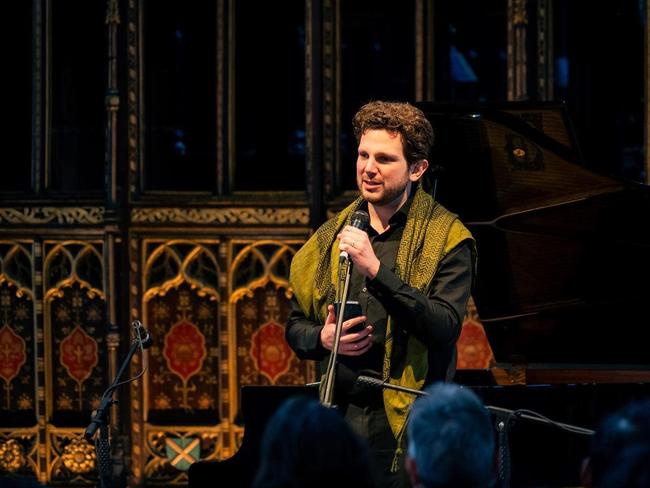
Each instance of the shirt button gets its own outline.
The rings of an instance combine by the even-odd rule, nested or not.
[[[362,292],[365,292],[363,293],[367,292],[367,288],[365,287],[363,287],[362,290]]]

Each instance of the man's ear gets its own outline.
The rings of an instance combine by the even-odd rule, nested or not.
[[[419,484],[419,478],[416,464],[414,459],[407,455],[405,458],[405,468],[412,486],[415,487]]]
[[[419,180],[423,175],[429,166],[427,159],[422,159],[410,165],[409,172],[409,177],[410,181],[415,182]]]

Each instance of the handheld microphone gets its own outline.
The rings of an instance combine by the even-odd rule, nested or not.
[[[357,210],[352,215],[350,224],[351,226],[365,231],[368,227],[370,219],[368,213],[362,210]],[[339,260],[341,261],[345,261],[350,259],[348,254],[345,250],[340,253]]]
[[[153,339],[148,331],[139,320],[135,320],[132,324],[135,330],[136,336],[140,342],[143,349],[149,348],[153,343]]]

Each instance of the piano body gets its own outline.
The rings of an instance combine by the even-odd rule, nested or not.
[[[418,103],[434,127],[436,142],[430,162],[437,167],[436,199],[459,216],[476,238],[479,256],[477,278],[473,296],[497,363],[490,371],[457,371],[456,381],[474,389],[486,404],[513,409],[528,408],[558,421],[594,429],[603,416],[634,398],[650,396],[650,355],[646,333],[649,323],[644,305],[650,296],[650,187],[593,172],[584,166],[563,104],[510,103],[471,105]],[[589,438],[518,420],[511,432],[512,486],[575,486],[579,484],[579,465],[588,450]],[[233,466],[245,467],[238,486],[246,486],[255,470],[259,437],[271,409],[266,407],[259,422],[246,397],[254,394],[255,407],[262,407],[268,394],[271,407],[279,405],[279,398],[300,392],[266,387],[251,390],[241,396],[246,428],[242,449],[226,462],[198,462],[190,470],[190,486],[202,486],[205,481],[234,476]]]
[[[474,299],[497,363],[489,372],[457,371],[456,381],[471,385],[487,404],[513,409],[531,409],[558,421],[594,429],[603,416],[632,399],[650,395],[650,355],[645,330],[649,322],[643,309],[650,291],[650,187],[589,171],[584,165],[564,105],[515,103],[459,106],[425,103],[419,105],[432,123],[437,138],[431,161],[441,167],[437,192],[438,200],[458,215],[476,237],[479,259]],[[588,451],[590,438],[561,432],[547,426],[519,421],[511,431],[512,486],[578,486],[580,463]]]

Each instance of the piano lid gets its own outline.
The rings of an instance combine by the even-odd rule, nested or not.
[[[523,356],[527,362],[570,364],[612,364],[646,366],[650,364],[650,354],[641,339],[649,322],[642,305],[650,294],[650,188],[591,171],[583,165],[564,105],[513,103],[470,105],[419,103],[435,129],[436,141],[429,163],[441,166],[437,187],[437,199],[462,219],[477,239],[479,262],[474,297],[497,361],[509,361],[512,356]]]

